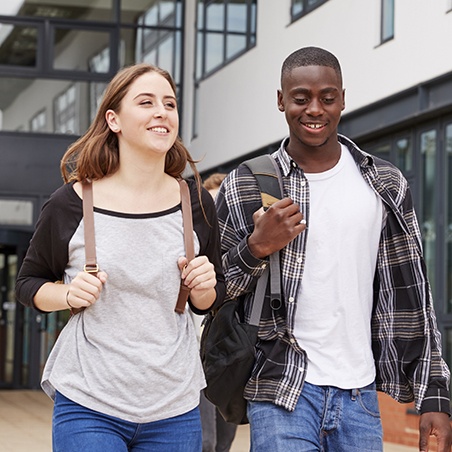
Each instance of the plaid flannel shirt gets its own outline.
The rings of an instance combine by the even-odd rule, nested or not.
[[[450,413],[449,387],[450,371],[441,356],[441,340],[436,321],[426,269],[422,254],[421,237],[407,181],[398,169],[390,163],[365,153],[346,137],[339,135],[338,140],[349,149],[365,180],[382,200],[386,211],[386,218],[379,245],[374,286],[374,305],[371,326],[373,352],[377,371],[376,381],[377,389],[385,392],[401,403],[415,401],[416,409],[421,412],[433,411]],[[306,371],[306,354],[293,336],[296,304],[303,301],[296,299],[303,276],[308,228],[280,251],[282,305],[278,310],[265,303],[260,325],[259,340],[256,349],[256,360],[252,375],[245,389],[245,399],[256,401],[270,401],[291,411],[295,409],[304,382]],[[246,166],[241,165],[227,176],[217,197],[217,207],[221,237],[224,273],[227,284],[227,299],[242,297],[245,317],[249,318],[252,293],[258,279],[268,264],[268,259],[258,259],[251,254],[246,242],[254,227],[252,214],[262,206],[257,182]],[[278,150],[272,154],[281,169],[285,194],[298,203],[309,225],[309,184],[302,170],[285,151],[286,138]]]

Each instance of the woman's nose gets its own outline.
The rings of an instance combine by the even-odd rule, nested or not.
[[[166,111],[164,105],[156,105],[153,117],[162,117],[166,116]]]

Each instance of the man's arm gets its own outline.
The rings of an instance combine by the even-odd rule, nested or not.
[[[223,268],[227,285],[227,298],[237,297],[252,290],[257,280],[268,264],[268,256],[274,252],[283,248],[300,233],[306,228],[299,206],[287,197],[275,203],[264,213],[259,189],[255,179],[247,168],[240,166],[224,180],[216,199],[222,247]]]

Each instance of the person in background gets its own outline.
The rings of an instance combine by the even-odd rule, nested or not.
[[[192,158],[178,136],[179,120],[175,85],[168,72],[147,64],[139,64],[122,69],[109,83],[94,121],[86,133],[68,149],[62,160],[61,168],[65,184],[53,194],[43,208],[16,283],[16,293],[19,301],[44,313],[68,309],[78,312],[70,317],[49,356],[42,377],[42,388],[54,401],[52,441],[54,452],[152,451],[199,452],[202,446],[199,394],[205,384],[194,327],[187,309],[181,313],[175,311],[181,281],[190,288],[189,305],[194,312],[202,314],[223,301],[225,289],[220,260],[218,226],[214,204],[207,190],[203,189]],[[85,259],[82,214],[82,182],[86,179],[92,180],[97,260],[100,268],[96,275],[83,271]],[[187,181],[191,197],[196,257],[188,263],[185,253],[179,180],[189,163],[196,179]]]
[[[451,438],[449,387],[450,372],[442,357],[441,343],[421,243],[421,237],[407,180],[395,166],[362,150],[348,138],[338,133],[338,126],[345,103],[341,69],[337,58],[328,51],[317,47],[304,47],[290,54],[282,64],[281,87],[277,92],[277,108],[284,113],[290,134],[272,155],[282,172],[285,197],[263,212],[257,183],[248,169],[242,164],[224,180],[216,199],[222,245],[223,264],[228,298],[244,297],[245,311],[248,319],[253,291],[273,252],[280,250],[281,280],[283,299],[282,305],[266,304],[262,315],[254,369],[245,389],[251,433],[251,452],[328,451],[366,452],[383,450],[383,437],[376,390],[384,391],[400,402],[414,402],[419,414],[419,451],[429,451],[430,436],[435,435],[439,452],[450,452]]]
[[[220,188],[221,184],[227,175],[226,173],[213,173],[205,179],[203,183],[203,187],[207,189],[215,201],[218,192]]]
[[[217,409],[205,396],[202,390],[200,401],[200,408],[202,429],[203,441],[203,452],[228,452],[230,449],[235,437],[237,426],[234,424],[226,422]],[[203,186],[211,195],[214,200],[222,182],[226,176],[226,173],[213,173],[203,181]],[[202,317],[197,315],[193,315],[196,330],[200,333],[201,329]]]

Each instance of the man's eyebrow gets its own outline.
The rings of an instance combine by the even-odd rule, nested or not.
[[[300,88],[296,88],[291,91],[292,94],[304,94],[309,93],[312,91],[310,89],[299,87]],[[320,92],[323,93],[340,92],[339,91],[336,87],[327,87],[322,89],[321,88]]]

